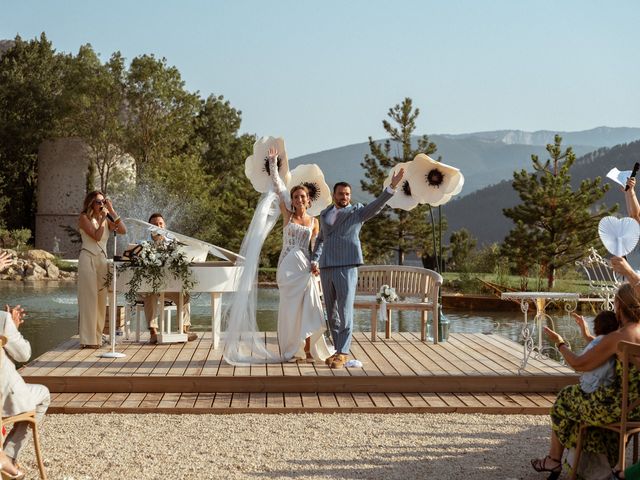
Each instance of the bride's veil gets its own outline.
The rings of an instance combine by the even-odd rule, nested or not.
[[[251,223],[246,233],[239,253],[244,259],[242,264],[243,269],[239,278],[236,291],[231,294],[228,302],[223,309],[223,319],[226,324],[225,344],[223,354],[225,361],[233,365],[252,363],[274,363],[283,361],[279,353],[269,351],[265,342],[264,334],[258,330],[256,318],[257,292],[257,275],[261,251],[264,241],[274,226],[280,213],[278,196],[272,190],[262,195],[254,213]]]

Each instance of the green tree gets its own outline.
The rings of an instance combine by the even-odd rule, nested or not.
[[[241,112],[232,107],[222,96],[211,95],[201,103],[200,110],[195,120],[194,132],[201,144],[203,167],[212,180],[208,200],[209,207],[206,215],[214,221],[202,221],[203,229],[201,233],[202,238],[235,251],[239,250],[244,234],[250,222],[259,195],[252,187],[244,172],[245,159],[251,154],[255,136],[238,134],[241,123]]]
[[[476,247],[477,241],[470,233],[467,229],[463,228],[452,233],[450,237],[450,255],[448,263],[448,270],[456,271],[469,270],[469,263],[472,253]]]
[[[69,80],[70,88],[66,89],[72,111],[68,118],[70,124],[67,129],[80,136],[91,149],[89,181],[88,189],[98,188],[105,194],[109,193],[111,181],[116,178],[117,166],[121,165],[125,152],[124,110],[125,106],[125,69],[124,60],[119,52],[114,53],[106,64],[102,63],[89,44],[81,47],[77,55],[70,62]],[[94,176],[98,179],[99,185],[92,185]]]
[[[168,159],[173,159],[178,163],[183,155],[188,156],[198,151],[200,146],[192,143],[193,137],[194,119],[198,113],[201,101],[198,96],[185,90],[184,83],[177,68],[168,66],[165,59],[158,59],[151,55],[143,55],[133,59],[126,75],[126,100],[127,104],[126,123],[127,151],[135,158],[137,181],[143,183],[154,176],[152,170]]]
[[[411,98],[405,98],[402,103],[389,109],[388,116],[393,122],[382,120],[383,127],[390,137],[382,143],[378,142],[369,137],[370,154],[366,154],[361,166],[365,169],[366,180],[361,180],[362,190],[376,196],[383,190],[383,183],[391,169],[398,163],[411,161],[418,153],[433,154],[437,149],[435,143],[431,142],[426,134],[417,138],[417,148],[413,148],[412,135],[416,128],[416,120],[420,113],[418,108],[414,109]],[[380,215],[365,223],[362,232],[365,260],[372,263],[388,261],[395,256],[399,264],[403,265],[407,252],[416,251],[422,254],[430,249],[431,225],[426,222],[428,206],[418,206],[410,211],[385,209]]]
[[[561,144],[562,138],[556,134],[554,144],[548,144],[547,148],[550,158],[542,164],[536,155],[532,155],[533,172],[514,172],[513,188],[518,192],[522,203],[512,208],[503,209],[504,214],[515,222],[515,227],[506,238],[503,247],[503,252],[517,267],[521,275],[526,275],[528,269],[536,263],[540,264],[546,274],[548,288],[553,288],[557,269],[571,263],[585,255],[586,250],[598,243],[597,228],[599,219],[616,211],[618,206],[596,205],[608,189],[608,185],[602,183],[600,177],[582,181],[575,192],[570,183],[571,177],[569,172],[576,159],[571,147],[563,151]]]
[[[0,183],[0,204],[6,202],[4,218],[9,229],[25,227],[33,230],[35,222],[37,171],[37,155],[39,146],[43,140],[65,134],[61,121],[67,113],[67,107],[64,96],[68,56],[57,53],[43,32],[38,39],[24,41],[17,35],[13,47],[6,51],[0,59],[0,161],[3,179]]]

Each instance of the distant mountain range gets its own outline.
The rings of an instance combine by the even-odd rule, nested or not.
[[[553,142],[554,134],[559,133],[563,138],[563,145],[572,147],[578,157],[603,147],[610,147],[640,139],[640,128],[618,127],[620,128],[600,127],[589,130],[574,132],[560,132],[546,131],[526,132],[518,130],[506,130],[460,134],[437,134],[428,136],[439,147],[434,158],[441,156],[443,162],[461,169],[465,176],[465,186],[460,196],[466,196],[478,190],[511,178],[514,170],[531,169],[531,154],[539,155],[542,159],[547,159],[546,144]],[[352,184],[354,200],[367,201],[371,198],[360,189],[360,180],[364,178],[364,172],[360,164],[369,150],[368,141],[290,159],[292,167],[300,164],[317,163],[321,168],[330,187],[337,181],[346,181]]]
[[[503,209],[518,204],[520,200],[516,192],[512,187],[511,180],[504,180],[498,184],[474,192],[466,196],[452,201],[443,208],[443,212],[447,219],[449,227],[446,237],[447,241],[452,232],[464,227],[483,244],[495,242],[502,242],[513,226],[512,222],[503,215]],[[592,179],[599,176],[603,178],[603,182],[610,185],[610,188],[602,201],[608,205],[620,204],[620,215],[626,215],[626,209],[623,194],[618,185],[605,178],[606,173],[615,166],[621,170],[631,170],[635,162],[640,162],[640,140],[631,143],[620,145],[610,148],[603,148],[579,158],[571,169],[572,185],[576,188],[583,179]]]

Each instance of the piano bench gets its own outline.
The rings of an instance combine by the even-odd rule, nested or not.
[[[140,342],[141,330],[141,315],[144,314],[144,302],[137,302],[125,309],[125,316],[126,334],[128,339],[131,326],[132,317],[135,318],[136,330],[136,342]],[[177,306],[171,302],[165,302],[161,318],[159,318],[159,332],[164,330],[163,326],[165,318],[170,329],[172,312],[177,312]]]

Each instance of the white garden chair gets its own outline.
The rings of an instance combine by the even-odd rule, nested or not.
[[[624,282],[624,278],[613,270],[610,262],[602,257],[592,246],[587,256],[580,260],[576,261],[576,265],[582,268],[586,274],[592,294],[602,298],[601,310],[613,310],[613,303],[614,297],[619,287]]]

